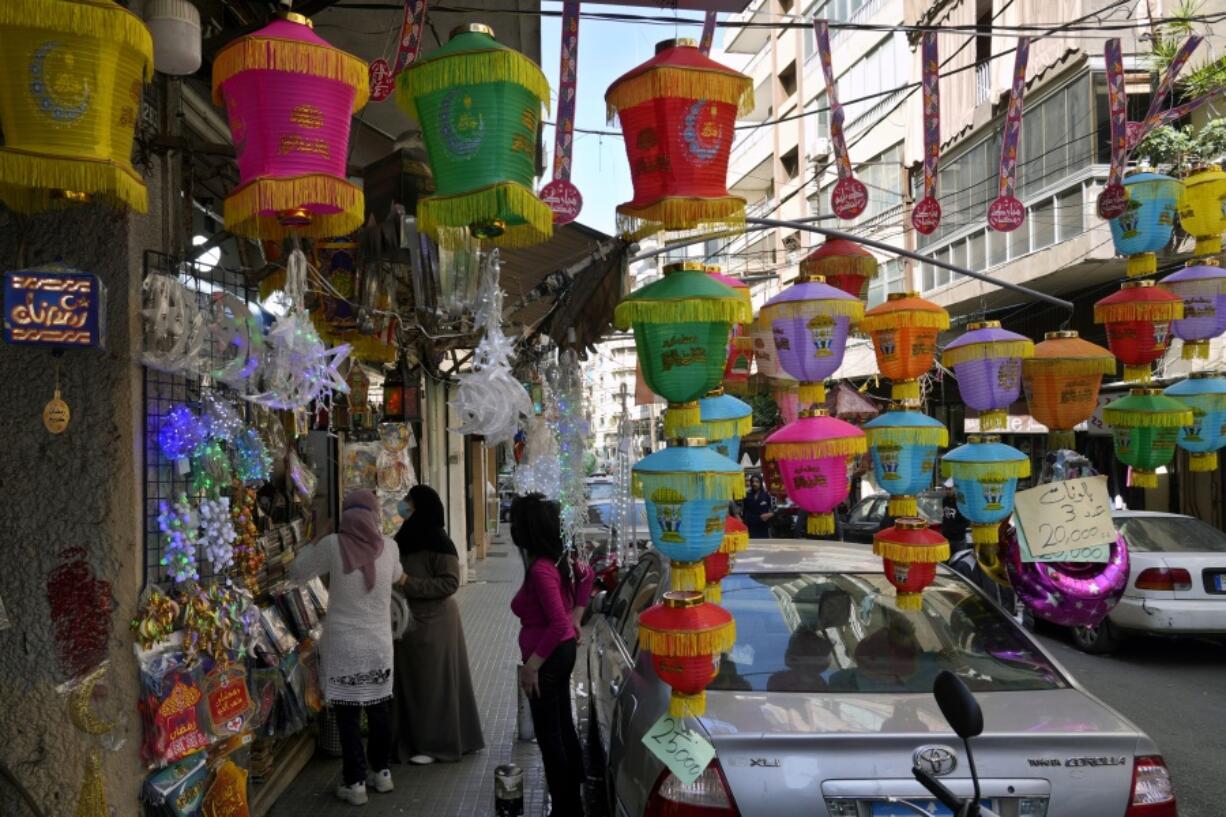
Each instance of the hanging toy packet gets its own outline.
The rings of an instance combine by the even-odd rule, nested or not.
[[[152,768],[173,763],[209,746],[213,740],[203,727],[201,719],[202,692],[197,668],[189,668],[180,649],[173,648],[138,652],[141,671],[141,696],[140,705],[144,734],[141,750],[142,761]]]

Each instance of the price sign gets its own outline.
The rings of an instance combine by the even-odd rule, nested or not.
[[[680,720],[666,714],[653,725],[643,739],[644,744],[672,773],[684,785],[688,785],[699,777],[714,757],[716,751],[710,743],[695,732],[684,729]]]
[[[1107,562],[1110,544],[1115,542],[1117,534],[1111,514],[1111,504],[1105,475],[1050,483],[1019,492],[1015,499],[1015,511],[1026,547],[1031,557],[1028,561]]]

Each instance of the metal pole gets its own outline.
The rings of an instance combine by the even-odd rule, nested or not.
[[[1073,313],[1074,307],[1071,302],[1027,287],[998,279],[990,275],[954,265],[932,257],[874,240],[827,228],[814,226],[798,221],[788,221],[759,218],[747,218],[747,224],[760,228],[777,227],[810,231],[831,238],[847,240],[885,252],[932,264],[966,276],[1038,299]]]
[[[696,238],[670,243],[657,249],[640,252],[629,259],[628,263],[632,263],[659,255],[677,249],[697,244],[705,243],[706,241],[726,238],[731,239],[738,237],[744,233],[768,229],[779,225],[769,224],[755,224],[755,219],[748,219],[746,229],[707,235]],[[830,220],[837,217],[833,214],[825,214],[800,219],[794,224],[804,224],[817,221]]]

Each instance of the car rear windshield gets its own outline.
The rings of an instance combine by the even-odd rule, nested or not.
[[[1041,690],[1066,687],[1063,677],[1005,614],[957,578],[939,576],[925,592],[922,612],[900,612],[895,604],[895,592],[882,574],[734,574],[723,580],[723,606],[736,617],[736,646],[722,657],[718,675],[710,686],[712,690],[786,692],[930,693],[938,672],[948,669],[962,677],[973,691]]]
[[[1226,552],[1226,534],[1196,518],[1181,516],[1158,516],[1154,517],[1120,517],[1115,520],[1117,527],[1124,537],[1130,550],[1141,552]]]

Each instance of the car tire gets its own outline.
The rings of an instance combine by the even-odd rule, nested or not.
[[[598,813],[607,815],[612,813],[611,802],[611,791],[608,784],[608,771],[603,749],[600,743],[598,729],[594,709],[595,703],[589,696],[588,707],[588,721],[586,733],[588,768],[588,776],[591,783],[590,790],[593,797],[600,798],[603,802],[597,804],[602,810]]]
[[[1102,655],[1110,653],[1117,649],[1121,640],[1120,632],[1108,619],[1104,619],[1098,626],[1088,627],[1071,627],[1072,639],[1076,647],[1087,654]]]

